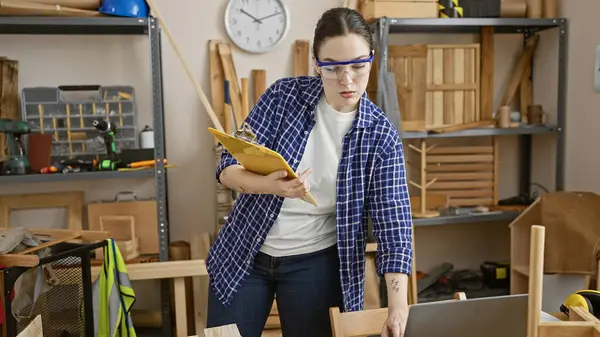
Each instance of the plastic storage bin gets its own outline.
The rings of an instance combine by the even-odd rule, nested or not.
[[[97,119],[108,119],[119,127],[118,133],[114,136],[118,153],[125,149],[132,149],[137,147],[137,114],[134,88],[130,86],[93,86],[30,87],[22,89],[22,110],[23,120],[27,121],[33,133],[49,133],[53,135],[52,156],[52,161],[59,161],[63,159],[78,158],[90,159],[100,155],[106,154],[106,148],[101,134],[93,127],[92,122]]]

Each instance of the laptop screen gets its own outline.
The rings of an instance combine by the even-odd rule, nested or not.
[[[514,295],[436,302],[416,304],[410,307],[406,330],[404,337],[527,337],[527,322],[528,294]]]

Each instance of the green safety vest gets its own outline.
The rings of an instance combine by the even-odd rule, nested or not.
[[[107,239],[107,246],[104,250],[104,264],[97,280],[92,284],[94,316],[94,326],[95,336],[100,337],[136,337],[135,330],[130,315],[130,311],[135,301],[135,294],[128,276],[126,266],[114,239]]]

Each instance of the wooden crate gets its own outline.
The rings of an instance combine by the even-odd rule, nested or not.
[[[360,1],[359,10],[365,19],[369,21],[383,17],[406,18],[438,18],[438,2],[434,0],[364,0]]]
[[[480,121],[480,44],[467,44],[465,45],[427,45],[427,67],[426,120],[426,128],[432,128]]]
[[[491,145],[477,146],[431,146],[426,153],[426,180],[431,181],[435,179],[427,188],[427,193],[442,194],[448,196],[450,206],[466,207],[473,206],[490,206],[497,205],[498,167],[498,141],[494,138]]]
[[[388,50],[388,71],[395,73],[398,101],[401,113],[402,127],[403,131],[419,131],[446,126],[478,121],[480,120],[480,44],[446,45],[422,45],[400,45],[390,46]],[[367,89],[369,93],[375,93],[377,89],[377,80],[378,60],[376,56]]]

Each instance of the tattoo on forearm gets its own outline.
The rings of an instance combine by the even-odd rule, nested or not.
[[[399,281],[394,278],[393,278],[390,283],[392,287],[392,290],[394,290],[394,292],[398,292],[399,290]]]

